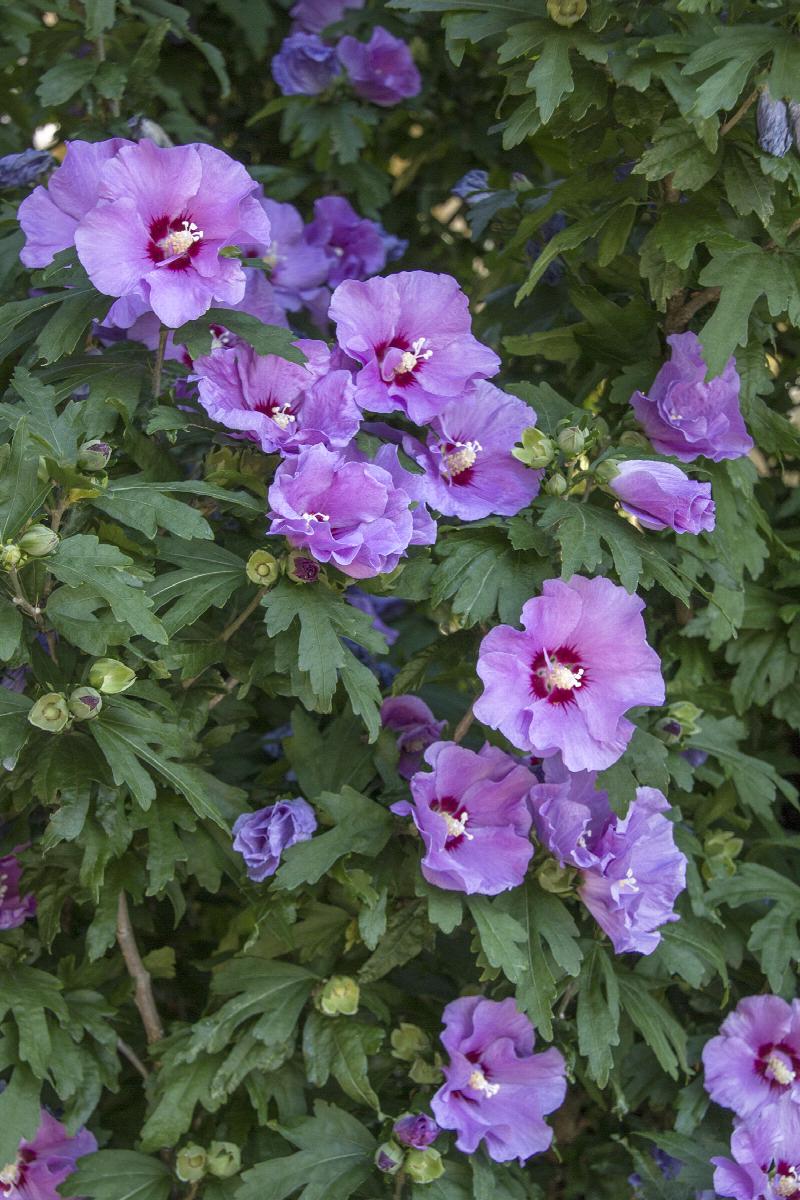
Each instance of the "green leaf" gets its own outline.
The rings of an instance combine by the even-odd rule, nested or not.
[[[140,1143],[143,1150],[147,1152],[173,1146],[191,1125],[196,1105],[200,1102],[207,1111],[213,1111],[222,1103],[222,1096],[218,1101],[212,1100],[210,1093],[211,1083],[220,1065],[220,1056],[201,1058],[191,1063],[173,1061],[158,1073],[154,1106],[141,1130]]]
[[[154,539],[160,527],[182,539],[213,539],[213,533],[208,523],[200,513],[189,505],[175,500],[166,494],[170,489],[169,484],[148,481],[143,475],[112,479],[99,496],[92,498],[91,505],[118,521],[140,531],[149,539]]]
[[[535,91],[542,122],[546,125],[564,97],[572,91],[574,86],[570,57],[571,34],[567,33],[554,33],[545,39],[543,47],[535,65],[527,78],[527,86]]]
[[[193,624],[210,607],[223,607],[235,590],[246,582],[245,561],[223,547],[209,541],[192,542],[170,537],[159,545],[160,556],[179,568],[161,575],[147,587],[147,592],[158,611],[170,606],[163,616],[163,625],[170,637],[186,626]]]
[[[524,886],[513,890],[507,900],[508,911],[526,933],[523,948],[526,960],[524,972],[520,974],[517,986],[517,999],[543,1037],[550,1041],[553,1035],[552,1004],[558,992],[558,985],[564,974],[576,976],[580,970],[582,951],[577,940],[579,931],[565,904],[556,896],[544,890],[530,877]]]
[[[437,549],[443,560],[436,569],[431,590],[431,603],[436,606],[449,600],[466,627],[489,620],[497,613],[501,620],[516,624],[523,604],[545,573],[544,565],[536,558],[514,550],[502,530],[486,528],[473,530],[452,530],[449,537],[441,542]]]
[[[56,65],[44,73],[35,92],[44,107],[55,107],[63,104],[68,100],[81,88],[91,81],[97,69],[97,60],[90,56],[82,58],[65,57]]]
[[[658,181],[671,174],[673,187],[680,190],[696,191],[703,187],[713,176],[718,168],[721,156],[721,149],[713,153],[692,128],[682,119],[670,119],[659,126],[655,133],[652,146],[645,150],[633,171],[651,181]]]
[[[4,1164],[14,1162],[22,1139],[30,1141],[34,1138],[41,1119],[40,1100],[41,1084],[25,1064],[16,1064],[7,1087],[0,1094],[0,1157]]]
[[[411,903],[390,915],[385,933],[374,951],[359,970],[358,975],[360,983],[364,984],[374,982],[383,977],[396,967],[404,964],[417,956],[430,940],[430,930],[422,911],[422,906],[417,903]]]
[[[33,730],[27,719],[27,715],[33,702],[26,696],[15,693],[6,688],[0,688],[0,760],[9,760],[15,762],[20,750]]]
[[[23,624],[21,615],[18,608],[9,600],[3,598],[0,602],[0,661],[4,662],[12,658],[19,646],[22,634]]]
[[[92,41],[96,40],[100,34],[113,27],[116,15],[116,0],[84,0],[85,14],[85,25],[87,36]]]
[[[104,600],[96,595],[90,587],[57,587],[47,600],[47,618],[59,634],[86,653],[99,657],[104,656],[109,646],[123,644],[131,634],[130,627],[116,619]]]
[[[678,1076],[678,1068],[688,1074],[689,1068],[686,1058],[686,1033],[666,1004],[656,999],[648,989],[644,980],[632,974],[618,978],[620,998],[624,1009],[655,1055],[662,1068],[675,1080]]]
[[[762,173],[759,163],[755,158],[734,146],[725,157],[724,176],[725,186],[729,201],[736,212],[743,216],[754,212],[764,225],[774,212],[774,201],[775,181],[767,177]]]
[[[522,977],[527,965],[525,952],[521,947],[527,940],[526,931],[522,924],[507,912],[503,911],[499,904],[483,896],[470,896],[467,900],[468,907],[475,923],[483,952],[490,965],[500,970],[513,983],[517,983]]]
[[[364,1025],[349,1017],[329,1017],[313,1011],[306,1021],[303,1034],[303,1053],[309,1082],[315,1087],[324,1087],[332,1073],[346,1094],[357,1103],[381,1111],[378,1098],[371,1085],[367,1073],[368,1055],[376,1053],[385,1034],[379,1027]]]
[[[11,541],[21,528],[41,507],[50,490],[50,483],[41,484],[38,477],[39,461],[25,419],[18,423],[11,445],[10,455],[0,472],[0,541]]]
[[[201,1053],[212,1053],[223,1049],[236,1035],[243,1023],[252,1021],[248,1031],[258,1042],[270,1046],[282,1045],[292,1036],[299,1016],[308,1000],[316,978],[311,972],[293,964],[249,954],[230,959],[215,971],[211,983],[211,993],[216,996],[231,996],[218,1010],[195,1023],[185,1055],[191,1062]]]
[[[380,805],[348,787],[344,787],[340,794],[323,793],[316,802],[334,824],[335,828],[314,835],[311,840],[290,847],[283,856],[283,863],[275,877],[278,888],[293,889],[304,883],[315,883],[344,855],[354,853],[375,857],[383,848],[390,836],[392,828],[392,816]]]
[[[579,979],[577,1006],[578,1051],[588,1058],[589,1075],[603,1088],[607,1082],[613,1065],[613,1047],[619,1045],[619,986],[612,967],[604,950],[594,943],[586,955]]]
[[[76,269],[76,278],[74,284],[58,297],[58,307],[53,315],[37,336],[36,345],[39,356],[44,363],[53,363],[73,351],[93,319],[104,316],[108,307],[108,297],[100,294],[87,282],[81,283]]]
[[[168,1166],[158,1158],[128,1150],[101,1150],[79,1159],[75,1170],[59,1188],[60,1194],[65,1197],[84,1197],[88,1200],[168,1200],[172,1185],[172,1174]]]
[[[32,439],[40,443],[45,452],[55,459],[58,464],[64,466],[74,466],[77,457],[78,439],[74,420],[75,410],[71,407],[59,415],[56,405],[56,393],[53,387],[45,385],[22,367],[17,366],[11,381],[12,386],[24,402],[25,419]]]
[[[121,553],[117,547],[101,543],[94,534],[78,534],[62,540],[54,553],[48,559],[48,569],[62,582],[71,587],[85,586],[106,601],[117,619],[125,622],[136,632],[162,645],[167,642],[167,634],[161,622],[152,615],[152,601],[145,591],[141,581],[126,570],[133,565],[133,560]]]
[[[294,345],[297,336],[284,327],[265,324],[256,317],[238,310],[219,308],[212,308],[200,319],[186,323],[174,332],[174,343],[185,345],[193,359],[210,352],[212,337],[210,326],[217,325],[226,328],[250,344],[261,355],[275,355],[300,365],[306,361],[305,354]]]

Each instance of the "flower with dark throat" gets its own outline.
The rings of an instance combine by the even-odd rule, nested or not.
[[[635,728],[623,714],[634,706],[663,704],[665,692],[659,657],[648,644],[642,614],[644,602],[606,578],[575,575],[568,581],[553,579],[544,582],[541,596],[528,601],[521,612],[522,632],[502,624],[490,630],[481,643],[477,669],[485,690],[473,707],[476,717],[491,728],[498,729],[519,749],[544,757],[560,752],[569,771],[605,769],[623,754]]]
[[[533,1052],[535,1033],[530,1020],[518,1010],[513,998],[497,1002],[475,995],[452,1001],[443,1012],[445,1027],[441,1040],[451,1059],[443,1069],[445,1082],[430,1102],[437,1122],[442,1128],[456,1131],[456,1147],[464,1153],[474,1154],[482,1140],[491,1159],[498,1162],[525,1161],[533,1155],[546,1151],[554,1134],[543,1118],[563,1104],[566,1093],[564,1057],[554,1047],[537,1054]]]
[[[15,1159],[0,1168],[0,1196],[5,1200],[61,1200],[60,1186],[74,1170],[78,1159],[97,1150],[97,1141],[92,1133],[83,1127],[73,1136],[68,1135],[65,1127],[48,1112],[42,1108],[37,1133],[31,1141],[21,1140]]]
[[[7,930],[19,927],[27,920],[34,916],[36,911],[36,898],[31,894],[21,895],[19,886],[21,875],[21,869],[15,852],[0,858],[0,930]]]
[[[397,733],[397,745],[400,752],[397,772],[407,780],[420,768],[424,751],[440,738],[447,722],[437,720],[428,705],[418,697],[404,694],[388,698],[382,704],[380,714],[383,726]]]
[[[800,1125],[788,1129],[775,1124],[767,1115],[752,1122],[743,1123],[735,1128],[731,1140],[732,1159],[716,1157],[711,1160],[716,1169],[714,1175],[714,1195],[741,1200],[800,1200]]]

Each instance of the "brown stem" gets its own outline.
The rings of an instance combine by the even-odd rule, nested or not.
[[[689,299],[674,307],[669,306],[665,322],[665,333],[679,332],[685,329],[695,314],[702,308],[708,304],[719,300],[721,289],[717,287],[708,287],[692,294]]]
[[[185,1195],[184,1200],[195,1200],[199,1192],[200,1186],[200,1181],[196,1181],[191,1184],[189,1189]]]
[[[14,592],[14,598],[13,602],[15,606],[32,618],[41,626],[43,623],[41,609],[31,604],[24,592],[16,570],[12,569],[7,573]]]
[[[121,890],[118,903],[116,936],[127,970],[135,985],[135,1002],[140,1014],[149,1045],[161,1040],[165,1036],[152,991],[151,978],[141,958],[131,923],[125,892]]]
[[[403,1193],[406,1177],[405,1172],[402,1168],[395,1177],[393,1193],[393,1200],[399,1200]]]
[[[136,1054],[134,1050],[122,1039],[117,1037],[117,1051],[130,1062],[145,1081],[149,1078],[149,1071]]]
[[[166,327],[161,327],[159,334],[159,339],[153,369],[153,382],[152,393],[154,401],[158,401],[161,390],[161,381],[163,364],[167,340],[169,331]]]
[[[731,117],[720,127],[720,136],[725,136],[746,114],[759,95],[759,89],[755,88]]]
[[[460,743],[466,735],[475,719],[473,708],[471,705],[456,727],[453,736],[454,743]]]

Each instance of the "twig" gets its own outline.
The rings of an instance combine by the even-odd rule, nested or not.
[[[194,1181],[191,1185],[188,1191],[185,1195],[184,1200],[195,1200],[198,1194],[200,1186],[200,1181]]]
[[[31,604],[24,592],[16,570],[12,569],[8,571],[8,576],[14,592],[15,597],[13,601],[14,605],[34,619],[38,625],[42,626],[42,610],[38,607]]]
[[[759,95],[759,90],[757,87],[746,99],[729,120],[724,123],[720,129],[720,136],[725,136],[746,114]]]
[[[470,707],[457,725],[453,735],[453,742],[460,743],[466,735],[475,719],[472,705]]]
[[[399,1200],[402,1195],[406,1178],[405,1172],[402,1168],[395,1177],[393,1193],[393,1200]]]
[[[148,1044],[156,1043],[163,1038],[164,1032],[152,992],[151,977],[141,958],[131,923],[125,892],[121,890],[118,903],[116,937],[128,971],[135,985],[135,1002],[143,1022]]]
[[[169,331],[166,327],[161,327],[159,334],[159,339],[153,369],[153,400],[158,401],[161,390],[161,380],[163,364],[167,340]]]
[[[689,298],[676,306],[669,305],[665,322],[665,332],[670,333],[679,332],[684,330],[694,315],[707,304],[715,302],[719,299],[721,290],[719,287],[708,287],[692,294]]]
[[[145,1081],[149,1078],[149,1071],[133,1050],[123,1039],[117,1038],[117,1051],[130,1062]]]

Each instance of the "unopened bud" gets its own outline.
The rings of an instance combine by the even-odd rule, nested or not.
[[[134,671],[118,660],[109,658],[103,658],[96,661],[89,670],[89,684],[104,694],[117,694],[125,691],[135,682],[136,676]]]
[[[548,857],[543,863],[536,873],[538,881],[543,890],[556,895],[566,895],[571,893],[574,889],[576,877],[576,872],[574,868],[561,866],[554,858]]]
[[[57,733],[64,729],[70,718],[70,714],[66,698],[62,693],[47,693],[38,700],[28,712],[28,721],[36,727],[50,733]]]
[[[177,1178],[183,1182],[192,1183],[203,1179],[206,1173],[207,1159],[207,1153],[204,1148],[194,1143],[188,1143],[178,1152],[176,1160],[175,1171]]]
[[[286,574],[293,582],[306,584],[315,583],[325,578],[325,572],[319,563],[305,552],[293,551],[288,556],[286,567]]]
[[[609,459],[605,459],[594,466],[593,472],[599,483],[608,484],[619,475],[619,460]]]
[[[406,1156],[404,1165],[407,1176],[415,1183],[422,1184],[430,1183],[444,1175],[445,1168],[438,1150],[431,1148],[423,1150],[410,1149]]]
[[[17,545],[12,543],[8,543],[0,547],[0,567],[7,571],[11,571],[17,568],[23,560],[23,553]]]
[[[374,1161],[377,1169],[386,1174],[394,1175],[400,1170],[404,1159],[404,1152],[395,1141],[381,1143],[376,1152]]]
[[[418,1056],[427,1052],[430,1047],[430,1042],[428,1037],[422,1029],[413,1024],[402,1022],[392,1032],[390,1038],[392,1056],[398,1059],[411,1062]]]
[[[240,1148],[235,1144],[230,1142],[212,1141],[208,1149],[207,1164],[207,1169],[210,1174],[219,1178],[228,1178],[238,1174],[241,1167],[241,1155]]]
[[[699,730],[698,721],[704,711],[691,702],[687,701],[680,701],[668,706],[666,715],[661,724],[672,722],[678,725],[677,737],[693,737]]]
[[[543,489],[545,493],[554,496],[559,496],[564,494],[567,489],[567,482],[564,476],[560,473],[556,472],[547,479]]]
[[[264,587],[268,587],[276,581],[279,575],[279,565],[277,560],[272,554],[265,550],[256,550],[250,556],[246,565],[246,573],[249,580]]]
[[[575,458],[583,451],[586,439],[584,434],[578,427],[567,427],[559,432],[557,439],[558,447],[567,458]]]
[[[327,1016],[344,1015],[354,1015],[358,1010],[360,995],[359,984],[349,976],[333,976],[325,984],[319,996],[318,1005],[321,1012]]]
[[[45,525],[34,525],[23,534],[18,543],[19,547],[27,556],[36,558],[45,556],[53,552],[60,542],[59,535]]]
[[[73,690],[69,698],[69,710],[77,720],[89,720],[98,716],[102,708],[102,697],[94,688],[83,686]]]
[[[756,119],[759,145],[763,152],[776,157],[783,157],[792,146],[792,131],[789,121],[789,114],[786,103],[781,99],[773,100],[766,87],[759,96]]]
[[[547,13],[554,22],[565,27],[571,26],[578,22],[587,12],[587,0],[547,0]]]
[[[531,426],[523,431],[521,439],[521,447],[514,447],[511,452],[517,460],[534,469],[539,469],[547,466],[554,459],[555,449],[552,440],[539,430]]]
[[[112,452],[112,447],[104,441],[97,439],[93,439],[83,443],[78,449],[77,464],[80,469],[91,472],[98,472],[104,470],[110,460]]]

